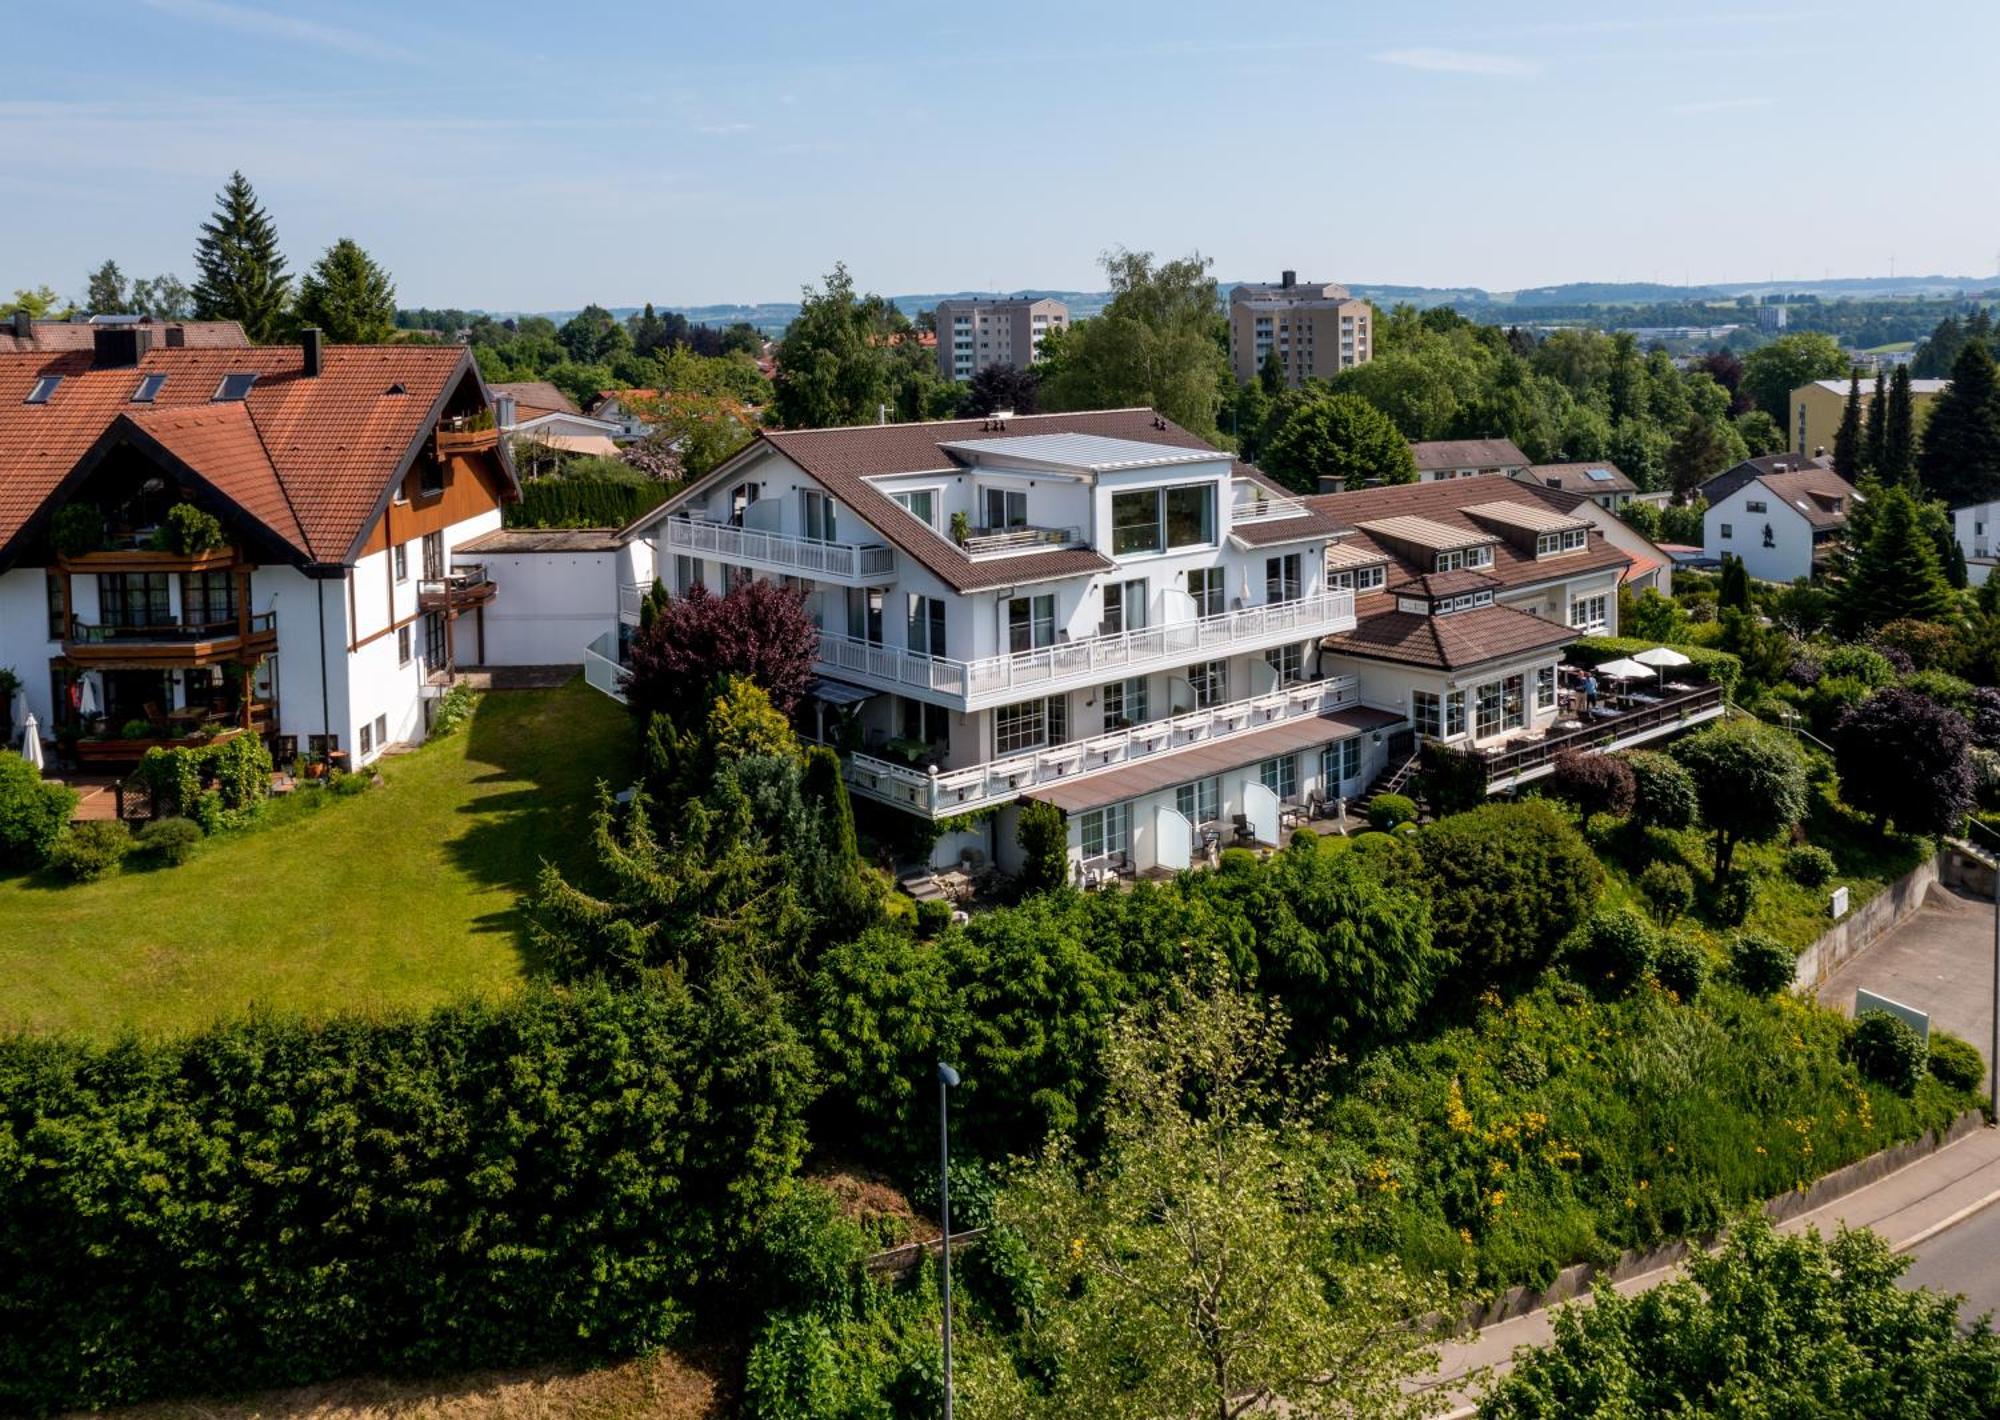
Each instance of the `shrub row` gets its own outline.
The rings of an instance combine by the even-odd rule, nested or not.
[[[1727,695],[1732,696],[1742,676],[1742,662],[1735,654],[1690,644],[1674,644],[1670,648],[1690,658],[1691,665],[1668,672],[1668,677],[1685,677],[1690,673],[1707,682],[1721,685]],[[1663,643],[1657,641],[1625,637],[1590,636],[1581,638],[1569,648],[1570,657],[1581,663],[1592,666],[1654,648]]]
[[[299,1384],[342,1374],[513,1365],[557,1357],[633,1354],[667,1341],[697,1302],[726,1314],[725,1281],[741,1283],[747,1242],[800,1163],[809,1059],[767,997],[665,987],[630,991],[533,989],[503,1004],[461,1004],[418,1019],[238,1022],[174,1043],[96,1045],[13,1038],[0,1047],[0,1412],[110,1405],[200,1385],[222,1389]]]
[[[632,482],[554,477],[531,480],[523,484],[521,500],[504,509],[505,526],[515,528],[622,527],[663,500],[670,490],[666,485],[636,477]]]

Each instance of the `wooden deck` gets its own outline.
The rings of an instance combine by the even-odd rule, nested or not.
[[[61,781],[79,793],[80,799],[72,819],[74,823],[115,820],[118,816],[116,791],[119,780],[116,776],[96,775],[77,775]]]

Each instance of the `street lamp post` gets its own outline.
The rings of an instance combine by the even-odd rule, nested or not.
[[[960,1083],[960,1075],[950,1066],[940,1061],[937,1067],[940,1107],[940,1191],[942,1282],[944,1399],[944,1420],[953,1420],[952,1345],[952,1301],[950,1259],[950,1242],[951,1232],[948,1171],[949,1159],[948,1091]]]
[[[2000,854],[1994,854],[1994,934],[1992,1008],[1988,1046],[1989,1086],[1989,1116],[2000,1123]],[[1969,826],[1980,830],[1990,837],[1995,835],[1976,819],[1968,817],[1966,821]]]

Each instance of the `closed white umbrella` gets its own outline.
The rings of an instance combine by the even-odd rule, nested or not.
[[[42,772],[45,761],[36,717],[30,712],[26,719],[21,753],[24,760],[35,768],[38,774]]]
[[[95,682],[91,676],[85,674],[80,680],[81,688],[79,706],[79,714],[86,719],[92,719],[100,713],[98,705]]]

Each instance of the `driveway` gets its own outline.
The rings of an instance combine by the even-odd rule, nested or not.
[[[1938,883],[1930,892],[1923,907],[1898,927],[1837,970],[1817,992],[1820,1002],[1851,1015],[1858,987],[1930,1014],[1932,1029],[1946,1031],[1976,1045],[1984,1056],[1990,1046],[1993,996],[1994,910],[1991,901]]]

